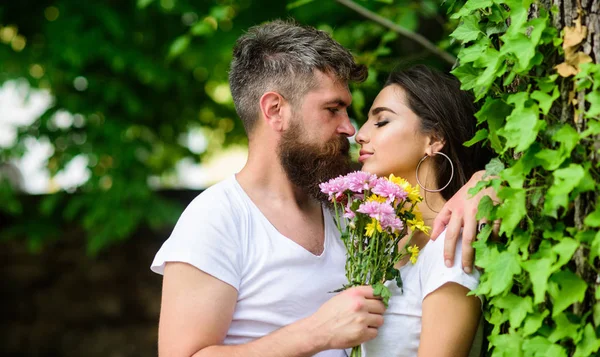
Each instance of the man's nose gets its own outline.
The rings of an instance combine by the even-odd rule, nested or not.
[[[342,122],[338,127],[338,133],[345,135],[349,137],[353,136],[356,132],[355,128],[350,121],[349,117],[346,113]]]

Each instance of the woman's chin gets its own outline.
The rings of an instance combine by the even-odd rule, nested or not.
[[[366,172],[380,176],[382,175],[379,169],[378,171],[377,168],[372,165],[370,165],[367,163],[366,163],[361,167],[361,171]]]

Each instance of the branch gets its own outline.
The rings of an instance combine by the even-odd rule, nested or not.
[[[449,53],[440,49],[426,38],[419,34],[406,29],[379,15],[350,0],[335,0],[339,3],[353,10],[363,16],[383,26],[420,44],[434,54],[440,57],[449,63],[454,65],[456,61],[455,57]]]

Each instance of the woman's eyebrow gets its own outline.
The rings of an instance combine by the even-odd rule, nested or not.
[[[391,109],[386,107],[378,107],[371,110],[371,115],[373,115],[373,116],[385,111],[390,112],[394,114],[398,114]]]

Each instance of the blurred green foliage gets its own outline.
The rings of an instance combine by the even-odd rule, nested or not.
[[[22,77],[34,88],[48,89],[54,98],[52,106],[31,125],[21,128],[14,147],[0,149],[0,162],[23,155],[26,138],[48,138],[54,151],[47,164],[52,176],[78,155],[86,156],[92,177],[73,195],[61,192],[43,197],[39,206],[22,209],[23,196],[15,195],[7,184],[0,184],[1,213],[10,217],[10,224],[3,226],[0,239],[27,238],[34,249],[41,247],[46,240],[60,238],[59,223],[75,224],[85,229],[90,253],[126,238],[142,224],[157,228],[173,225],[182,208],[160,196],[149,185],[149,177],[164,177],[172,174],[176,163],[185,157],[200,161],[230,144],[244,144],[246,140],[242,125],[237,119],[227,85],[227,73],[234,41],[250,26],[276,18],[291,18],[327,31],[356,55],[358,61],[369,66],[370,74],[366,83],[352,87],[354,99],[351,115],[360,124],[368,107],[390,70],[400,64],[425,63],[448,70],[450,65],[415,42],[390,30],[333,0],[315,1],[245,0],[234,1],[149,0],[127,1],[31,0],[4,2],[0,7],[0,83]],[[447,18],[447,4],[432,0],[373,0],[355,2],[408,30],[422,35],[447,52],[453,53],[458,50],[447,37],[456,25]],[[191,130],[200,130],[207,135],[208,144],[205,152],[193,152],[186,146],[184,136]],[[71,126],[58,127],[53,119],[58,111],[66,111],[78,117]]]

